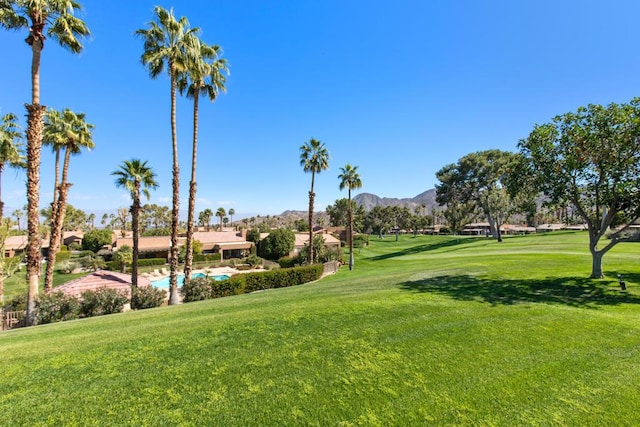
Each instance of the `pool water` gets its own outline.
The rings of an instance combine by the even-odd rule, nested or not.
[[[193,273],[191,276],[192,279],[208,277],[217,281],[229,279],[229,275],[224,275],[208,276],[203,273]],[[170,285],[170,278],[166,277],[161,279],[157,280],[151,282],[152,286],[156,288],[164,288],[168,289]],[[184,274],[179,274],[177,280],[178,278],[178,288],[184,284]]]

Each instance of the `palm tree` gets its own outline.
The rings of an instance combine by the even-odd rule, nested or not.
[[[16,167],[24,166],[24,158],[21,152],[22,145],[19,141],[21,136],[17,122],[17,116],[10,113],[3,116],[0,125],[0,184],[1,182],[1,176],[4,169],[5,165]],[[3,305],[4,301],[4,287],[2,265],[4,254],[4,240],[7,234],[3,233],[1,237],[0,247],[1,251],[0,256],[0,309]],[[0,224],[6,224],[3,220],[3,215],[4,203],[1,197],[1,183],[0,185]],[[10,227],[7,227],[7,233]]]
[[[224,208],[223,207],[219,207],[216,213],[217,218],[218,217],[219,217],[220,223],[220,231],[223,231],[223,220],[226,215],[226,212]]]
[[[136,34],[144,39],[144,52],[141,57],[142,63],[148,68],[151,78],[155,79],[167,68],[170,79],[171,107],[171,124],[173,163],[172,191],[173,195],[170,258],[170,290],[169,305],[179,304],[177,285],[178,252],[179,212],[179,171],[177,133],[176,114],[176,93],[178,77],[187,70],[189,65],[200,53],[197,36],[199,28],[190,29],[188,21],[184,16],[177,20],[173,14],[173,10],[167,10],[157,5],[154,9],[155,21],[149,23],[149,28],[136,30]]]
[[[89,30],[85,23],[74,15],[75,11],[81,11],[81,5],[75,0],[3,0],[1,4],[0,26],[11,30],[26,29],[30,32],[25,40],[32,50],[31,73],[31,104],[26,104],[27,114],[27,219],[28,223],[27,268],[28,291],[26,324],[32,324],[39,282],[41,265],[40,260],[41,238],[39,232],[39,187],[40,157],[46,107],[40,104],[40,70],[41,54],[46,36],[57,41],[60,45],[77,54],[82,50],[81,38],[89,35]]]
[[[357,172],[358,167],[348,164],[341,168],[341,174],[339,175],[340,183],[339,185],[340,191],[347,187],[348,191],[348,240],[350,252],[349,259],[349,269],[353,271],[354,265],[353,240],[353,210],[351,198],[351,190],[361,188],[362,184],[359,174]]]
[[[230,218],[230,222],[232,227],[233,227],[233,215],[235,215],[235,209],[231,208],[230,210],[229,208],[228,214]]]
[[[72,184],[68,183],[68,169],[71,155],[80,153],[82,148],[91,149],[95,147],[92,136],[93,125],[86,122],[84,113],[75,113],[68,109],[61,112],[51,109],[47,111],[43,142],[52,145],[56,153],[56,167],[55,188],[51,213],[51,229],[44,288],[45,292],[49,292],[52,288],[56,256],[61,244],[63,227],[69,189]],[[58,184],[59,153],[61,149],[65,149],[61,179]]]
[[[309,192],[309,211],[308,215],[309,221],[309,264],[313,264],[314,259],[313,242],[313,213],[315,193],[314,192],[314,186],[315,174],[329,168],[329,153],[324,144],[312,137],[309,141],[304,143],[300,148],[300,163],[303,168],[304,172],[310,172],[312,177],[311,180],[311,188]]]
[[[138,159],[132,159],[123,162],[116,171],[112,172],[111,175],[116,177],[115,183],[117,187],[126,189],[130,192],[132,203],[131,207],[133,240],[132,271],[131,283],[133,288],[137,288],[137,269],[139,250],[139,220],[141,207],[140,200],[141,193],[149,200],[150,196],[149,189],[155,189],[159,186],[155,179],[156,175],[150,166],[147,166],[147,161],[142,161]]]
[[[220,47],[215,45],[209,45],[199,42],[200,57],[192,58],[192,62],[188,64],[188,70],[180,76],[177,83],[181,93],[186,93],[187,98],[193,98],[193,138],[192,155],[188,210],[187,229],[185,247],[186,252],[185,259],[184,274],[187,278],[191,277],[191,270],[193,259],[193,238],[196,194],[197,189],[196,176],[196,169],[198,134],[199,102],[200,95],[205,95],[214,102],[219,92],[225,92],[225,76],[228,72],[226,60],[219,58],[221,51]]]

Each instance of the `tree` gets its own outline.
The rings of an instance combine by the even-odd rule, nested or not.
[[[458,163],[445,166],[436,173],[436,177],[440,180],[440,184],[436,185],[436,201],[441,204],[445,204],[452,209],[450,216],[464,218],[467,208],[477,207],[483,212],[489,224],[492,235],[500,242],[502,241],[500,227],[515,208],[516,204],[505,190],[509,174],[517,160],[517,154],[498,150],[487,150],[469,154],[459,159]]]
[[[120,264],[121,272],[124,273],[126,272],[126,264],[132,264],[133,260],[133,254],[134,252],[131,247],[126,245],[122,245],[114,254],[114,260]],[[132,290],[135,289],[132,285]]]
[[[139,219],[141,207],[140,202],[140,196],[143,195],[149,200],[150,196],[149,189],[156,189],[159,184],[155,181],[156,176],[151,167],[147,165],[147,161],[142,161],[139,159],[131,159],[123,162],[116,171],[112,172],[111,175],[117,177],[115,182],[117,187],[126,189],[130,194],[132,200],[132,204],[130,208],[132,219],[133,245],[132,262],[132,279],[131,277],[132,288],[137,288],[137,268],[139,252]]]
[[[186,253],[184,271],[185,277],[191,277],[191,270],[193,259],[193,249],[192,245],[194,226],[195,205],[197,188],[196,175],[198,132],[199,100],[201,95],[207,96],[211,101],[215,101],[219,92],[225,92],[225,76],[228,72],[226,59],[220,58],[221,50],[218,45],[208,45],[196,39],[199,45],[199,55],[190,58],[186,72],[180,75],[177,82],[178,87],[181,93],[186,92],[187,97],[193,99],[193,137],[191,171],[191,176],[189,190],[187,229],[185,247]]]
[[[5,166],[18,167],[16,168],[24,167],[24,157],[22,151],[22,145],[20,141],[22,137],[17,120],[17,116],[11,113],[3,115],[0,124],[0,183]],[[0,222],[3,216],[4,203],[0,195]],[[0,188],[1,191],[1,183]]]
[[[233,225],[233,215],[235,215],[235,209],[231,208],[230,210],[229,208],[228,214],[230,218],[230,223],[232,227]]]
[[[341,168],[341,173],[338,177],[340,181],[339,187],[341,191],[346,187],[348,190],[348,233],[347,237],[350,251],[349,260],[349,269],[353,271],[354,265],[353,242],[353,212],[351,200],[351,190],[358,189],[362,187],[361,179],[357,171],[358,167],[348,164]]]
[[[210,225],[211,219],[213,216],[213,212],[212,210],[207,208],[199,213],[199,221],[202,226],[206,226],[206,231],[210,231]]]
[[[89,250],[96,253],[105,245],[111,245],[112,241],[112,230],[104,228],[106,229],[94,229],[85,233],[82,240],[82,246],[83,250]]]
[[[284,228],[280,228],[271,231],[267,237],[260,241],[258,249],[259,256],[266,259],[272,260],[276,260],[284,256],[286,256],[293,250],[295,241],[295,234],[290,230]]]
[[[612,103],[606,106],[590,104],[568,113],[554,117],[550,123],[535,126],[527,138],[520,141],[518,145],[524,158],[516,175],[523,179],[529,177],[535,187],[554,202],[568,200],[587,226],[589,235],[589,249],[592,256],[591,278],[603,278],[602,262],[604,255],[617,243],[628,240],[626,231],[640,216],[640,98],[635,98],[626,104]],[[606,233],[610,233],[608,243],[599,249],[599,241]],[[617,221],[618,227],[611,229]]]
[[[329,168],[329,153],[324,144],[318,140],[311,138],[309,141],[304,143],[300,148],[300,163],[305,173],[311,173],[311,187],[309,193],[309,211],[308,215],[309,219],[309,264],[313,264],[314,260],[313,241],[313,214],[315,193],[314,192],[314,186],[315,174]]]
[[[349,208],[349,202],[347,198],[336,199],[333,205],[327,205],[326,212],[329,216],[329,224],[336,227],[341,226],[347,226],[348,222]],[[354,230],[362,230],[364,217],[366,213],[363,206],[358,204],[353,200],[351,200],[351,207],[353,214]]]
[[[179,206],[179,170],[176,113],[176,97],[177,81],[180,75],[186,71],[189,65],[200,53],[197,35],[200,29],[196,28],[190,29],[188,21],[184,16],[177,20],[173,14],[173,10],[167,10],[157,5],[154,9],[155,21],[149,22],[149,28],[136,30],[136,34],[144,40],[144,52],[141,57],[142,63],[148,68],[151,78],[155,79],[167,68],[170,79],[172,151],[172,200],[172,219],[169,264],[170,262],[170,288],[169,305],[179,304],[177,280],[178,258]]]
[[[89,35],[89,31],[85,23],[73,14],[81,9],[80,4],[73,0],[3,0],[1,5],[0,26],[11,30],[28,29],[29,35],[25,40],[32,50],[31,73],[31,103],[26,105],[27,113],[27,223],[28,234],[27,253],[27,277],[28,285],[26,322],[30,325],[34,320],[35,301],[37,297],[41,265],[40,258],[41,238],[39,232],[39,188],[40,156],[46,107],[40,104],[40,71],[41,53],[44,46],[45,34],[51,39],[55,40],[63,47],[74,53],[79,53],[83,47],[79,39]]]
[[[21,209],[17,209],[13,211],[12,216],[15,220],[15,223],[18,229],[18,231],[21,231],[21,220],[24,214],[22,210]]]
[[[69,189],[72,184],[68,183],[68,170],[71,155],[80,153],[82,148],[89,150],[95,147],[92,137],[93,125],[86,122],[84,113],[77,114],[67,108],[62,112],[51,109],[46,112],[43,142],[47,144],[51,144],[56,152],[56,167],[55,186],[51,214],[51,231],[45,276],[44,291],[48,293],[52,288],[56,256],[61,244],[64,219]],[[64,157],[61,180],[58,184],[59,153],[64,148]]]
[[[220,231],[223,231],[223,219],[225,218],[226,214],[225,208],[221,207],[216,211],[216,216],[219,217],[220,225]]]

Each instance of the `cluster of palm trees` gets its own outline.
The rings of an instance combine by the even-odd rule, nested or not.
[[[40,66],[42,52],[47,39],[53,40],[73,53],[80,53],[83,48],[82,40],[91,34],[87,26],[76,14],[83,8],[76,0],[0,0],[0,27],[10,30],[28,30],[26,41],[32,52],[31,73],[31,101],[27,106],[26,154],[27,186],[27,275],[28,285],[27,308],[27,322],[32,322],[41,271],[39,220],[41,147],[46,138],[54,148],[58,170],[60,150],[65,149],[65,158],[61,181],[56,180],[52,213],[52,243],[64,218],[64,209],[70,184],[66,181],[65,168],[68,164],[68,157],[79,150],[78,136],[80,129],[68,128],[66,144],[63,139],[50,140],[46,133],[68,119],[78,119],[84,126],[83,143],[90,141],[92,126],[84,122],[84,115],[65,110],[61,114],[47,113],[47,106],[40,104]],[[154,9],[154,21],[146,28],[135,32],[144,40],[143,64],[147,67],[152,78],[158,77],[167,69],[171,83],[171,119],[173,162],[172,248],[170,257],[171,273],[171,292],[170,303],[177,303],[177,239],[179,219],[179,173],[176,122],[176,92],[179,91],[194,100],[194,118],[192,166],[189,201],[189,217],[187,229],[187,245],[192,248],[193,221],[196,187],[196,170],[199,97],[205,95],[212,101],[225,89],[225,76],[228,72],[226,60],[220,58],[221,50],[219,46],[206,44],[199,37],[200,29],[190,27],[186,18],[176,19],[172,11],[158,6]],[[139,214],[139,199],[134,198],[134,187],[126,182],[138,182],[143,186],[156,187],[141,176],[155,176],[148,165],[136,158],[125,162],[114,174],[118,176],[117,185],[130,189],[132,197],[132,217]],[[3,139],[18,130],[15,114],[3,117]],[[12,164],[13,160],[7,156],[5,162],[0,161],[0,174],[4,163]],[[10,140],[14,143],[19,136],[13,135]],[[192,260],[192,251],[188,251],[188,261]],[[2,203],[0,199],[0,219],[2,215]],[[132,170],[140,166],[143,170]],[[45,127],[45,117],[49,125]]]
[[[309,193],[309,207],[308,214],[309,236],[309,262],[311,265],[314,261],[313,227],[314,223],[313,217],[315,194],[314,189],[315,175],[329,168],[329,153],[325,144],[314,138],[310,138],[310,140],[304,143],[300,148],[300,164],[303,168],[304,172],[311,173],[311,187]],[[361,179],[357,171],[358,167],[349,164],[341,168],[341,173],[339,176],[340,182],[339,186],[340,190],[348,188],[348,214],[347,237],[350,250],[349,267],[352,271],[354,267],[353,242],[353,218],[351,198],[351,190],[361,188],[362,184]]]

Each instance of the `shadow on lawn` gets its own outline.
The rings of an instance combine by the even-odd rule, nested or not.
[[[368,258],[375,261],[382,260],[408,255],[416,254],[424,252],[432,251],[444,248],[449,248],[467,244],[473,243],[479,240],[488,240],[485,238],[477,238],[469,237],[471,238],[452,239],[434,243],[413,246],[399,251],[387,253],[380,255]]]
[[[616,305],[624,303],[640,304],[640,297],[631,293],[620,291],[616,281],[572,277],[562,278],[552,278],[540,280],[504,280],[486,279],[465,275],[457,276],[442,276],[402,283],[400,285],[401,289],[417,292],[428,292],[446,295],[458,300],[487,302],[492,305],[509,305],[521,303],[547,303],[590,308],[605,305]],[[636,280],[640,278],[634,274]]]

